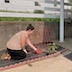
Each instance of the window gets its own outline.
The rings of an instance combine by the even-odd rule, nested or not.
[[[9,3],[9,0],[5,0],[5,3]]]
[[[35,2],[35,6],[39,6],[41,5],[37,2]]]

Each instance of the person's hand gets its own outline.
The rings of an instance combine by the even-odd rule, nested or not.
[[[38,54],[40,54],[40,50],[38,49],[37,49],[34,51]]]

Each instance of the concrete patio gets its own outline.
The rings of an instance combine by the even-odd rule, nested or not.
[[[64,42],[60,43],[62,42],[56,41],[55,42],[55,43],[63,47],[70,49],[72,52],[72,38],[66,38]]]

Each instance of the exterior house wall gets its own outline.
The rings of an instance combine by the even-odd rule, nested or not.
[[[27,11],[28,8],[28,11],[33,11],[33,9],[29,9],[30,5],[31,7],[34,6],[34,2],[30,1],[32,2],[28,1],[20,0],[9,0],[10,2],[9,3],[5,3],[4,0],[0,0],[0,8],[1,10],[5,10],[18,11]]]
[[[51,3],[52,0],[50,1],[50,0],[49,1],[49,2],[46,3],[46,1],[47,1],[49,0],[8,0],[11,1],[9,3],[5,3],[5,1],[4,0],[0,0],[0,10],[9,11],[11,11],[12,14],[13,10],[15,12],[21,12],[25,13],[23,12],[30,14],[28,13],[32,13],[33,15],[34,10],[44,10],[44,14],[55,14],[60,15],[60,11],[59,8],[60,10],[60,5],[56,3],[56,5],[55,7],[53,3]],[[37,2],[41,5],[39,6],[35,6],[35,2]],[[70,6],[65,6],[65,9],[69,9],[72,7]],[[60,2],[60,0],[53,0],[54,2],[56,1]],[[63,0],[66,2],[68,2],[68,0]],[[69,12],[66,12],[65,10],[65,12],[69,14]],[[46,8],[48,9],[45,9]],[[50,10],[50,8],[51,8],[51,9]],[[54,9],[53,10],[53,8],[54,8]]]

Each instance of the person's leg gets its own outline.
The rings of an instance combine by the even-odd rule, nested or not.
[[[8,51],[11,56],[11,58],[16,60],[25,58],[26,57],[26,53],[22,50],[12,50],[7,48]]]

